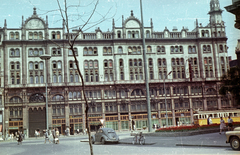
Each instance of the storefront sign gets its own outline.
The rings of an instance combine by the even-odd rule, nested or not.
[[[9,127],[9,129],[18,129],[18,127]]]

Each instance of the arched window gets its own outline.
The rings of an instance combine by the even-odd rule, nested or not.
[[[122,47],[118,47],[118,53],[123,53]]]
[[[79,75],[77,74],[75,74],[75,82],[79,82]]]
[[[56,34],[54,30],[52,33],[52,39],[56,39]]]
[[[14,49],[10,49],[10,56],[15,56],[15,50]]]
[[[141,54],[141,47],[139,45],[137,48],[137,54]]]
[[[39,56],[39,52],[37,48],[35,48],[34,51],[34,56]]]
[[[44,76],[42,74],[40,77],[40,83],[44,83]]]
[[[57,81],[57,75],[55,73],[53,76],[53,83],[56,83]]]
[[[33,84],[34,80],[33,81],[33,76],[31,74],[30,79],[30,84]]]
[[[147,46],[147,53],[151,53],[152,51],[151,46]]]
[[[83,54],[86,55],[88,54],[88,49],[85,47],[83,50]]]
[[[58,69],[61,69],[61,61],[58,61],[57,66]]]
[[[34,32],[34,40],[37,40],[38,38],[38,33],[36,32]]]
[[[33,70],[33,62],[29,62],[29,70]]]
[[[36,84],[39,83],[39,78],[37,74],[35,77],[35,82]]]
[[[31,32],[29,32],[29,40],[32,40],[33,38],[33,33]]]
[[[39,32],[39,39],[42,40],[43,38],[43,33],[41,32]]]
[[[93,53],[93,49],[90,47],[88,50],[88,55],[92,55]]]
[[[146,32],[146,38],[150,38],[150,31],[148,29]]]
[[[57,38],[55,39],[61,39],[61,36],[59,31],[57,31]]]
[[[58,82],[61,83],[62,81],[62,75],[60,73],[58,76]]]
[[[135,38],[139,38],[139,31],[136,31],[135,36]]]
[[[68,97],[69,99],[73,99],[73,95],[72,92],[69,92]]]
[[[152,58],[149,58],[149,66],[152,66],[153,64]]]
[[[98,61],[96,60],[94,60],[94,68],[98,68]]]
[[[20,52],[18,48],[16,49],[15,50],[15,56],[20,56]]]
[[[117,38],[121,38],[121,31],[117,31]]]
[[[74,82],[74,79],[73,74],[70,74],[70,82]]]
[[[15,35],[15,39],[17,39],[18,41],[19,37],[19,32],[16,32]]]
[[[13,40],[14,38],[14,32],[10,32],[10,40]]]
[[[131,31],[128,31],[128,38],[131,38]]]

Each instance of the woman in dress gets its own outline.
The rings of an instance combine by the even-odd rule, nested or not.
[[[219,133],[220,135],[222,131],[225,127],[225,123],[222,117],[220,117],[220,133]]]

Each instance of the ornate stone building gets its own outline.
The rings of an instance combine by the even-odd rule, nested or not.
[[[33,15],[26,19],[22,18],[21,28],[8,28],[6,20],[2,30],[1,39],[1,69],[4,73],[4,87],[2,95],[4,103],[5,119],[4,130],[10,133],[22,129],[28,136],[33,136],[35,130],[41,130],[46,128],[45,83],[45,76],[48,80],[48,115],[49,127],[58,127],[62,133],[69,126],[72,134],[77,128],[85,130],[85,121],[83,93],[79,76],[76,69],[72,52],[68,48],[64,26],[57,28],[49,28],[47,16],[45,20],[38,16],[34,8]],[[143,27],[146,38],[146,50],[149,81],[151,104],[151,112],[152,124],[159,124],[163,126],[166,122],[165,91],[166,97],[169,125],[177,125],[181,123],[189,124],[193,122],[193,113],[197,110],[215,110],[234,106],[229,99],[218,94],[220,83],[220,77],[229,69],[226,43],[227,39],[222,14],[218,0],[210,0],[210,21],[208,25],[204,26],[196,21],[195,29],[191,31],[184,27],[179,31],[176,27],[171,31],[166,27],[161,33],[154,30],[152,19],[149,27]],[[141,21],[131,12],[130,16],[126,19],[122,16],[122,26],[116,26],[113,19],[112,30],[107,32],[102,32],[100,28],[96,29],[94,33],[80,33],[74,45],[86,86],[86,95],[90,104],[89,119],[91,129],[95,131],[96,125],[100,124],[100,119],[104,119],[104,125],[117,130],[130,130],[131,120],[135,121],[136,128],[142,128],[147,126],[147,108],[143,61]],[[38,57],[44,54],[51,54],[51,59],[46,61],[47,68],[45,62]],[[74,31],[70,34],[72,39],[76,35]],[[164,83],[167,83],[164,91]]]

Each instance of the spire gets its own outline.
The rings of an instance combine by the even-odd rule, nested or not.
[[[122,14],[122,27],[124,27],[124,16]]]
[[[151,17],[150,22],[151,27],[153,27],[153,24],[152,19]]]
[[[46,14],[46,25],[48,28],[48,16]]]
[[[7,23],[5,18],[4,23],[4,28],[7,28]]]
[[[132,9],[131,12],[131,16],[134,16],[133,11]]]
[[[24,24],[24,16],[22,16],[22,28]]]
[[[198,27],[198,19],[196,19],[196,27]]]
[[[36,7],[34,7],[33,10],[33,15],[37,15],[36,11]]]
[[[114,19],[113,17],[112,23],[113,29],[115,26],[115,24]]]
[[[65,20],[63,19],[62,23],[62,27],[65,28]]]

